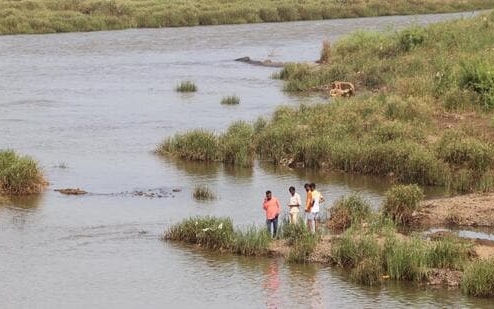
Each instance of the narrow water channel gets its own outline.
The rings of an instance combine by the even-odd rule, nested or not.
[[[294,185],[300,192],[304,182],[315,181],[329,203],[354,191],[360,192],[377,207],[389,185],[384,179],[336,174],[322,174],[309,170],[292,170],[260,163],[250,170],[214,164],[175,162],[154,155],[152,151],[165,137],[194,128],[224,130],[234,120],[254,120],[260,116],[269,116],[278,105],[295,105],[315,98],[302,98],[282,93],[282,82],[269,78],[277,69],[247,65],[232,60],[241,56],[278,61],[304,61],[317,59],[324,39],[332,41],[355,30],[389,31],[412,24],[425,24],[453,18],[469,18],[473,13],[407,17],[403,16],[268,24],[130,30],[106,32],[2,36],[0,42],[0,149],[13,149],[38,160],[50,182],[47,192],[39,196],[13,200],[0,206],[0,308],[128,308],[145,307],[250,308],[409,307],[490,307],[490,302],[466,297],[457,291],[437,290],[393,283],[377,288],[368,288],[353,284],[339,270],[315,265],[290,265],[279,259],[256,259],[202,252],[160,240],[160,235],[171,224],[194,215],[230,216],[236,225],[263,224],[263,215],[260,204],[265,190],[269,189],[282,200],[288,200],[288,187]],[[219,197],[215,201],[200,204],[191,197],[196,184],[207,184]],[[184,95],[174,92],[175,85],[186,79],[196,82],[199,92]],[[85,196],[64,196],[53,189],[78,187],[92,193]],[[221,106],[221,97],[235,94],[241,98],[239,106]],[[137,196],[131,192],[149,190],[171,193],[163,198]]]

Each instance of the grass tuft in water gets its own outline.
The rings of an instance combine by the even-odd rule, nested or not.
[[[221,100],[221,104],[224,105],[236,105],[240,103],[240,99],[239,97],[235,95],[230,95],[232,96],[227,96],[222,98]]]
[[[197,90],[197,86],[191,81],[186,80],[188,81],[183,81],[175,88],[177,92],[196,92]]]
[[[197,185],[194,189],[193,195],[194,199],[201,201],[208,201],[216,199],[216,194],[206,185]]]

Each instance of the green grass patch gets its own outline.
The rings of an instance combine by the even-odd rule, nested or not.
[[[75,1],[53,0],[0,0],[0,34],[41,33],[106,30],[130,28],[151,28],[208,25],[256,23],[263,22],[277,22],[372,16],[432,13],[466,11],[485,8],[492,8],[492,1],[486,0],[463,1],[445,0],[431,2],[426,0],[410,2],[405,0],[391,1],[370,0],[365,2],[359,1],[337,1],[309,0],[302,2],[295,0],[266,1],[256,0],[247,2],[236,0],[226,2],[211,0],[190,0],[185,2],[180,0],[159,1],[155,0],[119,0],[103,1],[83,0]],[[405,46],[415,43],[416,36],[403,38]]]
[[[420,203],[424,196],[423,191],[418,185],[396,185],[387,191],[382,211],[387,216],[399,224],[408,224],[412,222],[412,214],[419,209]]]
[[[195,92],[197,91],[197,87],[194,82],[186,80],[187,81],[183,81],[178,84],[175,89],[178,92]]]
[[[38,163],[28,156],[22,156],[11,150],[0,150],[0,194],[11,195],[22,195],[27,194],[40,193],[45,186],[45,183],[42,172],[38,166]]]
[[[212,249],[250,256],[255,255],[267,255],[268,249],[271,239],[265,228],[259,228],[255,226],[249,226],[246,230],[234,229],[231,219],[222,217],[220,218],[207,216],[205,217],[196,217],[185,219],[183,221],[171,226],[163,235],[163,239],[168,240],[179,241],[200,246],[207,249]]]
[[[174,225],[167,230],[164,235],[165,239],[181,241],[192,244],[196,244],[205,247],[205,248],[229,250],[232,246],[234,235],[233,225],[231,219],[227,218],[221,218],[211,217],[196,217],[183,220],[181,223]]]
[[[358,194],[355,193],[348,196],[343,197],[336,201],[333,205],[330,210],[330,217],[327,223],[329,228],[334,231],[343,231],[350,227],[353,224],[360,224],[368,220],[372,213],[370,204],[366,201]]]
[[[238,105],[240,103],[240,99],[239,97],[235,95],[230,95],[232,96],[227,96],[222,98],[221,100],[221,104],[224,105]]]
[[[494,297],[494,259],[492,258],[488,260],[479,260],[474,262],[465,269],[461,284],[462,291],[467,294],[479,297]]]

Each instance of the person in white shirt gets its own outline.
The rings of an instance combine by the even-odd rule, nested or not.
[[[295,224],[299,223],[298,222],[298,218],[299,208],[301,204],[301,199],[299,194],[295,192],[295,189],[292,185],[289,189],[289,191],[291,195],[290,200],[288,206],[290,210],[289,209],[290,219],[290,223]]]
[[[316,190],[316,186],[315,183],[311,183],[310,186],[312,200],[312,204],[308,218],[309,227],[310,231],[314,234],[317,230],[317,222],[319,217],[320,205],[323,201],[324,203],[324,198],[320,192]]]

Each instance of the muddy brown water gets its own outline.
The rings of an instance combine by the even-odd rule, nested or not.
[[[416,23],[423,24],[454,18],[468,18],[474,13],[405,17],[401,16],[288,23],[115,31],[107,32],[0,36],[0,149],[10,148],[37,158],[51,183],[43,195],[12,200],[0,207],[0,308],[130,308],[143,307],[250,308],[409,307],[489,307],[493,302],[467,297],[456,291],[420,288],[409,284],[390,283],[378,288],[368,288],[353,284],[340,270],[316,265],[290,265],[279,259],[248,258],[197,251],[189,247],[161,241],[159,236],[171,224],[194,215],[230,216],[236,225],[263,224],[263,215],[260,205],[264,190],[269,189],[285,203],[288,199],[287,187],[295,185],[299,192],[308,180],[317,182],[329,205],[336,199],[353,191],[358,191],[377,206],[389,184],[387,180],[338,174],[321,174],[308,170],[292,170],[259,163],[252,169],[169,161],[152,154],[154,147],[169,135],[197,127],[222,131],[234,120],[254,120],[260,116],[269,116],[277,105],[295,105],[320,98],[302,98],[282,93],[282,82],[269,78],[278,69],[254,66],[232,60],[244,56],[275,61],[309,61],[317,59],[324,38],[332,41],[355,30],[388,30]],[[207,204],[192,199],[193,186],[207,183],[219,198]],[[187,78],[198,85],[198,93],[180,95],[174,91],[176,85]],[[122,193],[149,189],[171,193],[163,199]],[[77,196],[62,195],[53,189],[78,187],[92,194]],[[222,106],[220,98],[233,94],[242,98],[239,106]]]

